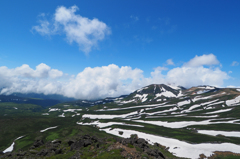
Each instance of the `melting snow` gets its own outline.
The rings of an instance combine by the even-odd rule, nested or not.
[[[68,110],[63,110],[63,112],[69,112],[82,111],[82,109],[66,109]]]
[[[179,106],[179,107],[184,105],[192,103],[191,102],[191,100],[184,100],[186,101],[182,101],[178,103],[177,102],[177,106]]]
[[[128,116],[132,115],[136,115],[139,113],[136,111],[134,112],[132,112],[127,114],[117,115],[113,115],[103,114],[99,115],[89,114],[85,114],[81,117],[87,118],[94,119],[106,119],[121,118],[126,118]]]
[[[142,88],[136,91],[138,92],[142,91],[144,89],[148,89],[148,87],[143,87],[145,88]]]
[[[172,88],[173,89],[177,90],[182,89],[176,86],[168,85],[166,85]]]
[[[135,101],[135,99],[127,101],[121,101],[122,104],[130,103]]]
[[[213,103],[208,105],[208,106],[220,104],[225,102],[223,101],[218,101],[220,102]]]
[[[160,96],[171,97],[176,97],[176,95],[169,91],[164,92],[166,91],[159,93],[155,94],[156,97],[162,97]]]
[[[211,90],[201,90],[197,92],[197,94],[201,94],[209,92]]]
[[[11,145],[11,146],[4,150],[3,153],[9,152],[13,152],[12,151],[14,147],[15,141],[25,136],[21,136],[17,138],[16,138],[12,144]]]
[[[151,113],[146,113],[144,114],[150,115],[159,114],[173,111],[178,110],[178,108],[176,107],[172,107],[174,108],[171,108],[168,110],[159,111]]]
[[[53,129],[59,127],[57,126],[53,126],[55,127],[51,127],[41,130],[40,131],[40,132],[44,132],[50,129]]]
[[[240,124],[240,123],[235,123],[236,121],[240,121],[238,120],[227,121],[215,122],[210,121],[212,120],[196,121],[186,121],[174,122],[158,121],[150,121],[138,120],[134,120],[132,121],[146,123],[155,125],[167,127],[172,128],[181,128],[193,125],[207,125],[212,124],[225,123],[229,123]]]
[[[143,101],[141,102],[145,102],[147,100],[146,96],[147,98],[148,94],[142,94],[144,95],[137,94],[132,98],[139,98]]]
[[[58,117],[65,117],[63,112],[62,115],[58,115]]]
[[[119,122],[112,122],[102,123],[98,121],[93,121],[95,122],[87,123],[77,122],[77,124],[82,125],[96,125],[101,128],[110,126],[115,125],[125,125],[139,127],[145,127],[141,125],[136,125],[123,123]]]
[[[60,109],[56,108],[49,108],[49,112],[54,111],[60,111]]]
[[[228,109],[224,109],[211,112],[205,113],[206,114],[213,114],[225,112],[232,110],[232,108]]]
[[[229,106],[234,106],[240,103],[240,96],[236,97],[235,99],[229,100],[226,101],[226,105]]]
[[[201,154],[205,154],[206,156],[210,156],[215,151],[230,151],[235,153],[239,153],[240,151],[240,146],[235,144],[228,143],[216,144],[207,143],[197,144],[192,144],[182,141],[175,139],[168,138],[154,135],[132,130],[128,130],[120,129],[119,128],[111,130],[112,129],[109,128],[105,129],[101,129],[101,130],[113,135],[125,137],[126,138],[131,136],[131,134],[137,134],[139,138],[143,138],[146,140],[150,141],[151,145],[157,142],[164,146],[169,147],[169,151],[176,155],[177,156],[181,157],[194,158],[199,158],[200,153]],[[119,135],[119,131],[124,131],[123,135]],[[178,147],[177,149],[174,147]]]
[[[201,106],[202,105],[197,104],[192,106],[187,110],[192,110]]]
[[[198,130],[198,133],[204,134],[211,135],[215,136],[220,134],[225,136],[234,137],[240,137],[240,132],[236,131],[222,131],[208,130]]]
[[[202,118],[215,118],[219,116],[217,115],[212,115],[210,116],[186,116],[189,117]]]
[[[209,86],[199,86],[198,88],[208,89],[213,90],[211,89],[215,89],[215,87]]]
[[[123,110],[135,108],[151,107],[155,107],[156,108],[161,106],[165,104],[166,103],[161,103],[163,104],[159,104],[145,105],[135,106],[122,108],[118,108],[106,109],[100,109],[95,111],[110,111]],[[152,108],[148,108],[146,110],[150,109]]]

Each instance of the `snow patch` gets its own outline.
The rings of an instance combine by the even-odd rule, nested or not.
[[[173,89],[178,90],[182,89],[176,86],[168,85],[167,86],[172,88]]]
[[[66,109],[68,110],[63,110],[63,112],[69,112],[82,111],[82,109]]]
[[[191,100],[187,100],[183,101],[179,102],[178,101],[177,106],[179,106],[179,107],[184,105],[192,103],[191,102]]]
[[[240,103],[240,96],[236,97],[235,99],[229,100],[226,101],[226,105],[229,106],[234,106]]]
[[[142,94],[144,95],[137,94],[132,98],[139,98],[143,101],[141,102],[145,102],[147,100],[146,96],[147,98],[148,94]]]
[[[58,115],[58,117],[65,117],[63,112],[62,115]]]
[[[139,127],[145,127],[141,125],[128,124],[119,122],[112,122],[102,123],[98,121],[93,121],[95,122],[87,123],[77,122],[77,124],[82,125],[96,125],[100,128],[102,128],[114,125],[125,125]]]
[[[50,129],[53,129],[59,127],[57,126],[53,126],[55,127],[51,127],[41,130],[40,131],[40,132],[44,132]]]
[[[220,110],[215,111],[206,113],[204,114],[213,114],[225,112],[233,110],[232,109],[231,107],[230,109],[226,109]]]
[[[148,87],[143,87],[145,88],[142,88],[136,91],[139,92],[140,92],[144,89],[148,89]]]
[[[14,147],[15,141],[25,136],[21,136],[17,138],[16,138],[12,144],[9,146],[11,147],[9,147],[3,151],[3,153],[10,152],[12,152]]]
[[[240,137],[240,132],[236,131],[223,131],[209,130],[198,130],[197,129],[198,133],[209,135],[211,135],[215,136],[220,134],[225,136],[234,137]]]
[[[49,112],[56,111],[60,111],[60,109],[58,108],[49,108]]]
[[[113,115],[103,114],[99,115],[91,114],[85,114],[82,116],[83,118],[98,119],[106,119],[121,118],[125,118],[132,115],[136,115],[139,113],[136,111],[134,112],[129,113],[127,114],[117,115]]]
[[[211,90],[201,90],[197,92],[197,94],[201,94],[209,92]]]

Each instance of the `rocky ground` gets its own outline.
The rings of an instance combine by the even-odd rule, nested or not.
[[[106,138],[99,138],[95,136],[83,135],[84,136],[79,136],[73,139],[64,141],[58,140],[47,142],[46,143],[42,140],[36,140],[32,146],[26,151],[19,151],[10,153],[1,154],[0,158],[29,159],[36,158],[67,158],[71,159],[90,158],[118,158],[139,159],[152,159],[150,158],[159,159],[164,159],[166,158],[160,150],[162,148],[160,144],[151,145],[145,140],[136,136],[138,135],[132,135],[131,138],[120,138],[116,137]]]

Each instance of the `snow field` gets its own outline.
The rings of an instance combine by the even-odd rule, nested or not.
[[[99,129],[106,132],[108,132],[107,133],[122,137],[128,138],[133,134],[137,134],[139,138],[144,138],[144,139],[149,141],[151,143],[149,144],[159,143],[164,146],[169,147],[169,151],[175,155],[179,157],[185,157],[195,159],[199,158],[200,153],[201,154],[205,154],[206,156],[210,156],[215,151],[230,151],[236,153],[240,153],[240,145],[233,144],[229,143],[216,144],[208,143],[196,144],[192,144],[182,141],[175,139],[168,138],[164,137],[145,133],[133,130],[129,130],[121,129],[117,128],[112,130],[109,128],[105,128],[107,129]],[[123,133],[121,136],[118,131],[122,131]]]
[[[207,119],[209,120],[199,121],[186,121],[174,122],[158,121],[150,121],[138,120],[134,120],[132,121],[138,122],[150,124],[154,125],[167,127],[170,128],[182,128],[193,125],[205,125],[214,124],[227,123],[240,124],[240,123],[235,123],[238,121],[240,121],[240,120],[237,119],[237,120],[224,121],[212,122],[213,119]]]

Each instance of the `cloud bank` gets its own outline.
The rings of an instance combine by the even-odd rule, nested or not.
[[[60,94],[69,97],[73,97],[79,99],[94,99],[112,96],[117,96],[130,93],[140,88],[150,84],[158,84],[162,83],[176,85],[187,87],[202,85],[224,86],[224,80],[229,78],[228,74],[220,69],[218,66],[219,62],[213,54],[197,56],[187,62],[183,65],[169,70],[167,67],[158,66],[152,71],[149,77],[144,77],[143,70],[136,68],[132,68],[129,66],[122,66],[120,67],[114,64],[106,66],[90,68],[89,66],[79,73],[74,77],[66,76],[61,70],[53,69],[49,66],[45,64],[39,64],[34,70],[25,64],[19,67],[12,69],[8,68],[5,66],[0,67],[0,81],[1,79],[0,87],[3,88],[0,93],[9,94],[15,92],[29,93],[31,92],[49,94]]]
[[[67,40],[70,44],[74,42],[78,44],[80,50],[86,53],[86,54],[90,52],[91,51],[93,47],[97,47],[98,42],[104,40],[105,36],[110,34],[111,33],[111,29],[103,22],[95,18],[93,19],[92,20],[86,17],[83,17],[75,12],[78,10],[78,7],[74,5],[73,7],[67,8],[63,6],[61,6],[57,8],[52,21],[50,21],[46,20],[45,15],[46,14],[41,14],[40,18],[41,16],[42,20],[37,21],[41,24],[32,27],[32,31],[35,31],[41,35],[45,35],[49,36],[58,34],[62,34],[66,35]]]

